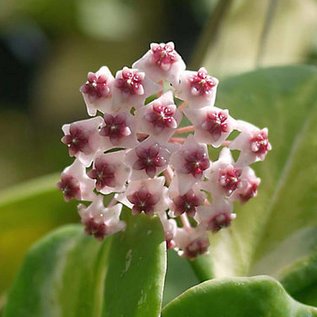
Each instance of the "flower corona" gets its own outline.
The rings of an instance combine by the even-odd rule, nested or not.
[[[160,219],[168,248],[173,248],[181,255],[191,259],[208,251],[209,245],[208,232],[214,233],[229,226],[236,216],[233,212],[234,201],[246,202],[256,196],[260,180],[249,165],[255,162],[264,160],[267,153],[271,149],[266,128],[260,129],[249,123],[231,117],[228,110],[215,107],[215,103],[218,80],[208,74],[207,70],[203,67],[196,71],[188,71],[182,58],[175,50],[173,42],[158,44],[152,43],[148,52],[131,66],[133,68],[124,67],[113,76],[107,66],[103,66],[96,72],[89,72],[87,79],[80,89],[86,105],[88,114],[91,118],[64,125],[62,142],[68,147],[69,155],[75,158],[74,163],[63,171],[58,186],[63,193],[65,200],[75,199],[83,202],[78,206],[78,211],[86,233],[100,240],[125,228],[126,224],[120,218],[123,205],[129,208],[131,213],[136,216],[141,213]],[[218,160],[212,162],[209,155],[213,149],[221,147]],[[239,156],[235,161],[231,154],[231,150],[239,150]],[[104,205],[104,197],[111,197],[107,206]]]

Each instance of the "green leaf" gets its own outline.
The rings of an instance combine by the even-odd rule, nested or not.
[[[255,199],[242,206],[236,205],[235,210],[238,216],[231,228],[224,230],[213,236],[212,241],[211,255],[213,259],[213,272],[216,277],[264,274],[272,275],[285,280],[285,273],[282,268],[313,254],[317,239],[317,123],[317,72],[315,67],[303,66],[293,66],[264,69],[242,75],[223,81],[218,92],[217,105],[223,108],[228,108],[233,117],[251,122],[261,128],[269,127],[269,135],[273,148],[265,161],[253,165],[258,175],[262,180],[258,195]]]
[[[166,251],[165,242],[161,225],[158,218],[151,218],[145,215],[139,215],[135,217],[126,217],[124,219],[127,223],[127,227],[126,231],[114,236],[109,255],[109,265],[107,275],[105,282],[105,296],[104,300],[105,304],[102,317],[114,317],[118,316],[133,317],[156,317],[160,314],[166,268]]]
[[[188,290],[165,307],[163,311],[162,317],[204,317],[208,316],[227,317],[247,317],[251,316],[262,317],[279,317],[283,316],[292,317],[310,317],[317,316],[317,309],[312,307],[306,306],[295,301],[288,295],[280,284],[273,279],[265,276],[257,276],[259,277],[243,278],[219,279],[205,282]]]
[[[125,212],[124,218],[127,223],[126,231],[107,239],[102,243],[83,234],[83,229],[81,225],[74,225],[65,227],[54,232],[43,239],[30,250],[12,288],[8,296],[8,300],[3,317],[19,316],[28,317],[56,316],[60,317],[101,316],[149,316],[158,316],[160,312],[166,265],[166,256],[165,243],[161,226],[157,218],[151,218],[143,215],[136,217],[131,216],[129,212]]]
[[[49,235],[32,247],[28,254],[10,293],[4,314],[5,317],[21,316],[48,316],[70,317],[75,316],[98,316],[101,312],[103,280],[106,269],[105,262],[110,239],[101,243],[83,234],[82,226],[73,225],[62,228]]]
[[[56,185],[58,179],[58,175],[51,175],[24,183],[8,190],[0,194],[0,259],[5,259],[0,261],[0,295],[9,287],[18,269],[27,250],[31,245],[35,241],[49,231],[56,227],[69,222],[78,221],[78,217],[76,211],[76,202],[66,204],[61,193],[57,190]]]

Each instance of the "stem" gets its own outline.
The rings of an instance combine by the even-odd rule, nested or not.
[[[203,254],[205,255],[201,255],[195,259],[190,261],[188,261],[196,275],[199,281],[202,282],[213,278],[214,276],[212,259],[210,254]]]
[[[192,125],[188,126],[176,129],[176,132],[175,130],[174,135],[177,134],[181,134],[190,132],[194,131],[194,127],[195,126]]]
[[[173,143],[177,143],[182,144],[186,141],[185,140],[184,138],[173,137],[169,139],[169,142]]]
[[[184,213],[180,215],[180,218],[184,228],[186,229],[190,229],[191,227],[191,225],[186,214]]]
[[[204,29],[199,39],[191,61],[190,65],[192,69],[196,69],[200,67],[202,62],[204,61],[206,56],[208,52],[216,43],[219,36],[221,32],[220,32],[225,20],[225,17],[229,10],[233,1],[234,0],[218,0],[218,1],[210,16]]]
[[[161,90],[156,94],[158,99],[160,97],[161,97],[163,93],[164,89],[164,84],[163,80],[162,80],[157,83],[161,86]]]
[[[222,144],[222,146],[227,147],[230,145],[231,141],[229,140],[225,140]]]
[[[112,197],[112,198],[109,202],[107,206],[107,208],[114,206],[117,202],[117,199],[114,197]]]
[[[168,165],[166,169],[163,172],[163,176],[164,174],[167,185],[170,185],[171,182],[173,177],[173,172],[170,166]]]
[[[185,101],[179,105],[178,108],[179,111],[183,111],[183,110],[187,104],[187,102]]]
[[[163,173],[165,177],[166,181],[166,182],[168,185],[170,184],[173,177],[173,172],[170,166],[168,165],[166,169]],[[186,229],[190,229],[191,227],[191,225],[186,214],[182,214],[179,216],[180,218],[184,228]]]

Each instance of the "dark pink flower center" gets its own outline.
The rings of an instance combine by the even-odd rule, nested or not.
[[[85,229],[86,234],[91,235],[92,235],[97,239],[102,241],[107,234],[107,227],[105,223],[101,222],[96,222],[94,218],[93,217],[89,217],[84,223]]]
[[[71,124],[69,134],[64,136],[61,141],[68,146],[69,150],[69,154],[72,156],[76,155],[79,152],[85,152],[89,146],[88,144],[89,140],[89,136],[87,132],[83,129]]]
[[[260,131],[257,135],[250,139],[250,147],[252,152],[260,155],[264,155],[269,151],[270,147],[270,146],[267,135],[264,131]]]
[[[96,159],[95,166],[88,174],[89,177],[96,180],[96,190],[100,190],[106,186],[110,187],[114,187],[116,186],[115,177],[115,169],[112,165],[107,163],[106,161]]]
[[[132,211],[133,214],[141,214],[139,213],[143,212],[146,214],[152,215],[154,212],[155,206],[159,200],[159,199],[158,195],[154,195],[146,190],[147,189],[141,189],[130,195],[127,197],[129,201],[133,204]]]
[[[133,164],[133,168],[137,170],[142,170],[144,169],[146,173],[149,177],[154,177],[156,173],[158,168],[162,167],[167,165],[167,158],[162,155],[161,152],[161,147],[160,145],[156,143],[157,144],[152,145],[147,148],[141,147],[142,146],[136,147],[135,151],[137,156],[137,161]]]
[[[207,252],[209,245],[209,241],[206,239],[202,239],[200,238],[193,241],[189,244],[187,246],[184,251],[184,256],[185,256],[190,259],[196,258],[199,255],[203,254]]]
[[[202,149],[200,149],[189,153],[189,154],[185,155],[184,160],[185,160],[185,164],[184,166],[186,171],[191,174],[195,177],[201,177],[203,173],[203,171],[207,169],[210,165],[210,161],[209,161],[207,153]]]
[[[148,113],[147,112],[145,119],[147,120],[154,125],[154,126],[162,129],[167,128],[174,128],[177,126],[177,122],[174,118],[175,110],[170,107],[157,104],[152,106],[152,111]]]
[[[218,212],[211,217],[208,222],[208,226],[207,229],[212,231],[213,232],[217,232],[223,228],[230,226],[230,225],[232,221],[232,217],[230,212],[226,212],[225,211],[221,212]]]
[[[196,195],[193,191],[193,190],[188,191],[185,195],[179,196],[173,199],[174,207],[174,212],[176,216],[178,216],[184,213],[188,215],[193,217],[196,213],[196,207],[200,206],[203,202],[203,200],[201,196]]]
[[[124,69],[121,74],[121,78],[116,79],[116,87],[120,89],[123,92],[127,94],[134,95],[143,95],[144,93],[142,84],[143,82],[143,76],[142,76],[136,71],[132,71],[128,69]]]
[[[211,93],[212,89],[216,86],[216,82],[208,74],[203,68],[199,69],[196,75],[192,76],[190,80],[190,84],[192,89],[192,93],[195,95],[207,95]]]
[[[119,114],[114,116],[109,114],[105,114],[104,119],[105,125],[101,128],[100,133],[101,136],[109,137],[111,142],[114,144],[112,145],[117,145],[118,143],[122,138],[127,136],[131,134],[131,131],[128,125],[126,117],[124,114]]]
[[[167,65],[171,65],[177,61],[177,56],[175,51],[173,47],[168,44],[158,44],[153,46],[151,49],[153,62],[159,66],[163,64]]]
[[[79,201],[80,197],[80,184],[78,180],[74,177],[70,175],[64,174],[62,174],[60,182],[58,182],[57,187],[63,192],[65,200],[78,199]]]
[[[223,132],[224,133],[228,132],[229,131],[227,121],[228,117],[225,112],[220,111],[218,112],[213,112],[207,113],[205,120],[202,125],[202,128],[207,131],[211,134],[214,140],[218,140]]]
[[[108,84],[106,76],[104,75],[97,76],[97,75],[93,73],[89,73],[88,75],[87,82],[81,87],[81,91],[85,94],[96,99],[110,96],[111,92],[110,91],[109,84]]]
[[[241,181],[240,178],[241,174],[241,170],[233,167],[226,167],[228,168],[220,169],[219,174],[219,178],[218,180],[220,185],[224,188],[228,195],[230,195],[233,191],[237,189]]]
[[[245,192],[241,193],[239,193],[239,198],[242,202],[246,202],[252,198],[256,196],[258,187],[258,183],[253,182],[251,183],[250,183]]]
[[[172,107],[160,105],[161,104],[156,104],[152,106],[152,111],[150,111],[145,115],[145,119],[150,122],[154,126],[162,129],[167,128],[175,128],[177,125],[177,123],[173,116],[174,116],[175,112],[175,111]]]

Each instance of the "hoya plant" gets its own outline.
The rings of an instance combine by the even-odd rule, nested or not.
[[[308,67],[290,67],[261,70],[224,81],[217,92],[219,82],[202,67],[197,70],[189,70],[172,43],[150,44],[150,50],[132,65],[119,70],[114,77],[106,65],[88,75],[80,89],[90,118],[63,125],[63,141],[74,162],[63,171],[57,185],[67,201],[76,201],[81,224],[62,227],[47,236],[31,248],[8,294],[3,316],[107,316],[111,317],[168,316],[317,316],[316,267],[316,196],[313,192],[317,185],[315,174],[317,154],[313,133],[316,128],[316,69]],[[178,296],[166,299],[165,292],[177,279],[166,275],[166,271],[189,263],[197,277],[197,283]],[[177,266],[166,259],[175,250],[178,255]],[[52,189],[47,204],[59,194]],[[187,279],[183,273],[178,279]]]

